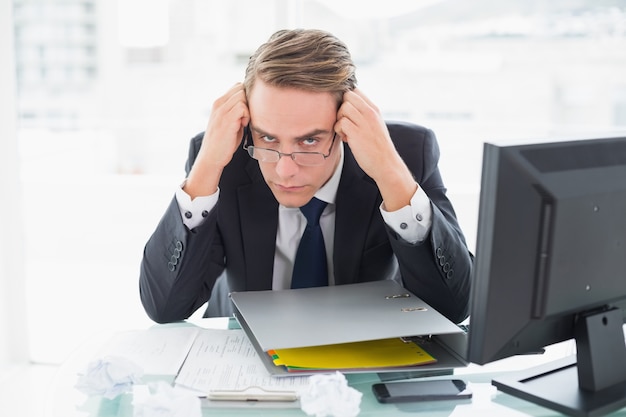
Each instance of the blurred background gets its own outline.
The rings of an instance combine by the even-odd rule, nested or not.
[[[22,221],[24,293],[23,317],[16,318],[26,328],[28,359],[33,363],[59,365],[89,336],[106,329],[144,328],[151,325],[141,306],[138,293],[138,275],[143,246],[183,178],[189,138],[204,129],[214,100],[242,78],[250,54],[277,29],[298,27],[328,29],[348,44],[357,65],[358,86],[378,105],[387,119],[408,120],[434,129],[443,152],[440,167],[471,249],[475,246],[482,149],[484,141],[541,141],[622,134],[626,131],[626,1],[620,0],[388,0],[381,2],[321,0],[11,0],[12,42],[14,60],[16,136],[2,137],[0,141],[16,141],[18,179]]]

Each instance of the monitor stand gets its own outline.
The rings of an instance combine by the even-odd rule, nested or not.
[[[591,417],[601,416],[626,406],[626,347],[624,339],[622,311],[618,309],[611,309],[580,316],[575,325],[575,332],[577,355],[510,375],[494,378],[491,383],[500,390],[509,394],[558,411],[570,416]]]

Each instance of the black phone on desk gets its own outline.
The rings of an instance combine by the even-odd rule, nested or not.
[[[440,400],[467,399],[472,398],[472,393],[465,382],[459,379],[444,379],[440,380],[420,380],[377,383],[372,385],[373,392],[377,400],[381,403],[393,403]]]

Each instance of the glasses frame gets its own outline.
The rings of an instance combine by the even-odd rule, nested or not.
[[[268,162],[269,163],[278,163],[281,157],[286,156],[290,157],[295,163],[301,166],[318,166],[323,165],[324,162],[317,164],[312,165],[299,163],[296,159],[297,155],[307,154],[308,155],[321,155],[324,159],[324,161],[330,156],[337,134],[335,131],[327,155],[320,152],[314,152],[300,151],[289,153],[285,153],[271,149],[253,146],[247,143],[252,141],[252,136],[249,125],[244,129],[243,144],[242,148],[247,151],[248,155],[252,158],[260,162],[266,162],[268,161],[261,161],[253,156],[255,150],[261,150],[270,152],[278,155],[278,159],[274,162]]]

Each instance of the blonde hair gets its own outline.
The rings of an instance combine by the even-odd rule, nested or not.
[[[330,92],[336,96],[338,103],[342,101],[343,93],[356,87],[355,65],[345,44],[333,35],[325,31],[313,29],[296,29],[294,30],[281,30],[273,34],[266,43],[262,44],[250,58],[246,70],[244,82],[245,92],[249,95],[253,88],[255,81],[259,79],[272,86],[295,88],[318,92]]]

